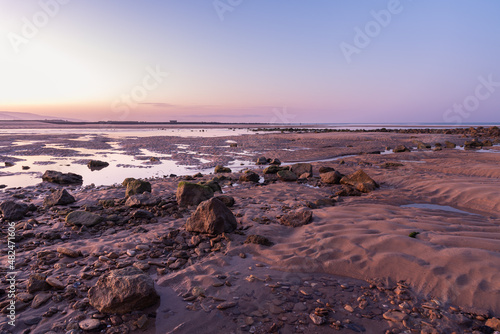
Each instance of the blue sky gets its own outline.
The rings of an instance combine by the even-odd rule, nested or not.
[[[296,0],[144,1],[119,0],[99,1],[27,0],[19,2],[0,0],[0,110],[20,111],[93,120],[156,120],[270,122],[443,122],[460,123],[500,121],[500,42],[500,2],[479,0],[400,0],[380,1],[322,0],[310,2]]]

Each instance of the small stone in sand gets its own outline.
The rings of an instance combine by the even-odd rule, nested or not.
[[[249,243],[262,245],[267,246],[272,246],[273,244],[269,239],[263,236],[257,235],[249,235],[245,241],[245,243]]]

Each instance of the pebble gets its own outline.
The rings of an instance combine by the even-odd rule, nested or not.
[[[224,302],[222,303],[218,305],[217,304],[217,309],[222,310],[223,310],[235,307],[236,305],[236,303],[234,302]]]
[[[134,257],[136,255],[136,251],[134,250],[127,250],[126,253],[129,257]]]
[[[325,317],[323,317],[319,316],[314,313],[311,313],[309,316],[311,320],[312,320],[314,324],[319,326],[324,324],[326,321]]]
[[[80,329],[89,331],[94,330],[100,327],[101,323],[101,321],[97,319],[86,319],[84,320],[79,322],[78,326],[79,324]]]
[[[388,311],[383,314],[383,318],[390,321],[395,322],[402,322],[402,321],[407,319],[408,317],[408,315],[404,313],[397,311]]]
[[[46,282],[53,287],[61,290],[65,288],[66,286],[66,285],[56,278],[52,276],[50,276],[46,278]]]

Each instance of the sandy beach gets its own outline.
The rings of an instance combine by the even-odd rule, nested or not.
[[[13,161],[17,167],[26,164],[13,158],[38,154],[70,157],[84,166],[93,156],[81,156],[77,148],[109,150],[150,160],[140,149],[146,149],[155,156],[205,171],[148,178],[133,174],[140,181],[120,184],[61,184],[43,181],[39,171],[37,184],[21,187],[10,184],[0,192],[0,202],[17,204],[16,210],[1,205],[3,216],[1,235],[2,264],[8,263],[9,225],[15,228],[15,270],[2,266],[2,284],[8,285],[9,272],[15,272],[16,324],[14,331],[8,323],[9,289],[0,293],[1,333],[310,333],[492,333],[500,328],[500,155],[498,129],[479,128],[459,131],[351,132],[291,132],[247,133],[209,137],[153,137],[113,138],[102,133],[85,142],[77,135],[24,135],[25,144],[15,147],[11,143],[21,140],[22,134],[1,134],[0,164]],[[237,223],[221,232],[200,232],[185,226],[196,223],[198,210],[202,216]],[[183,205],[182,182],[199,184],[200,191],[211,191],[201,204]],[[120,309],[108,294],[120,294],[136,293],[118,305],[132,304]],[[114,275],[125,275],[133,287],[112,283]],[[74,212],[90,213],[82,220],[67,218]],[[216,165],[229,166],[231,170],[215,174]],[[194,202],[198,195],[186,191],[185,200]],[[11,210],[23,212],[20,216],[5,217]],[[262,156],[269,159],[259,166],[256,162]],[[395,154],[399,145],[409,149]],[[208,215],[201,209],[209,201]],[[62,194],[63,188],[74,200]],[[251,162],[242,166],[241,159]]]

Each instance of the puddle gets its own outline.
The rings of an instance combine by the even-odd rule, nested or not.
[[[431,210],[438,210],[457,213],[470,215],[479,216],[481,215],[473,213],[472,213],[457,209],[449,206],[445,206],[432,204],[420,204],[414,203],[412,204],[402,205],[399,207],[410,208],[428,209]]]

